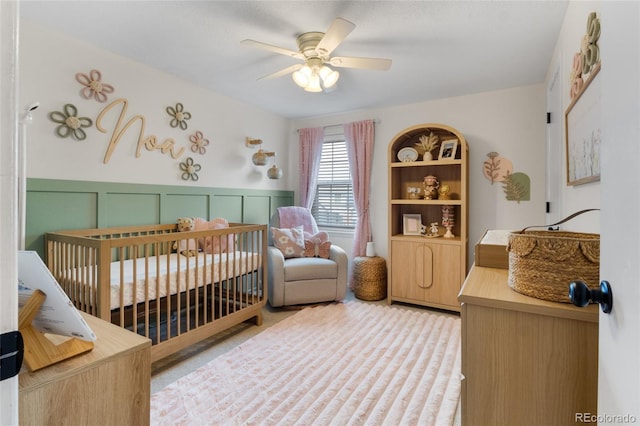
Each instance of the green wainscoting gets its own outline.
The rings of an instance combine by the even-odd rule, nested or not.
[[[224,217],[229,221],[256,224],[266,224],[278,207],[293,205],[294,191],[195,187],[81,181],[38,179],[27,179],[26,250],[37,250],[44,257],[44,233],[53,231],[71,229],[84,229],[134,225],[174,223],[179,216],[202,217],[209,220],[216,217]]]

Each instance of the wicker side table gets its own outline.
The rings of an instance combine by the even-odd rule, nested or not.
[[[353,263],[353,290],[356,297],[361,300],[374,301],[381,300],[387,297],[387,272],[385,259],[381,257],[376,256],[372,257],[355,257]]]

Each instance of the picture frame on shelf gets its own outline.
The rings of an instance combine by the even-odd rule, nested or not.
[[[403,235],[421,235],[422,222],[421,219],[421,214],[403,214]]]
[[[457,139],[452,139],[450,140],[446,140],[441,142],[438,160],[448,159],[455,159],[457,149],[458,141]]]
[[[600,156],[602,116],[601,111],[601,92],[600,81],[596,78],[600,69],[600,62],[591,71],[590,75],[565,112],[565,126],[567,185],[572,186],[579,185],[600,180]]]

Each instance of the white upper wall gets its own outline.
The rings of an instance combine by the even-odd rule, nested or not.
[[[378,255],[386,257],[388,253],[388,184],[388,145],[394,136],[406,128],[423,123],[440,123],[454,127],[465,136],[469,147],[469,259],[473,263],[473,247],[487,229],[520,229],[526,226],[545,224],[545,111],[545,93],[543,85],[535,85],[426,102],[389,108],[355,112],[347,114],[294,121],[291,136],[292,147],[291,156],[296,159],[298,139],[295,129],[328,125],[368,119],[377,119],[374,149],[370,207],[373,237]],[[513,171],[527,174],[531,180],[531,200],[519,203],[507,200],[501,183],[492,184],[483,176],[482,167],[488,153],[493,151],[512,161]]]
[[[558,111],[560,116],[559,139],[555,142],[560,144],[562,160],[558,164],[562,171],[558,175],[559,182],[551,182],[559,187],[561,209],[560,216],[565,217],[575,212],[589,208],[600,208],[600,182],[593,182],[576,186],[570,186],[566,184],[566,166],[565,113],[571,102],[570,91],[570,77],[573,66],[573,55],[580,50],[580,43],[586,32],[587,19],[590,12],[595,12],[600,16],[600,2],[583,2],[573,1],[569,4],[553,57],[553,61],[549,68],[546,87],[550,86],[554,78],[554,74],[559,68],[559,76],[558,80],[561,92],[561,105],[553,105],[549,107]],[[564,229],[572,231],[600,233],[600,216],[597,211],[581,216],[563,225]],[[602,66],[606,67],[606,52],[601,52]],[[603,28],[601,37],[605,36],[606,28]]]
[[[33,113],[33,121],[28,130],[27,155],[27,177],[38,178],[155,184],[264,189],[287,189],[291,172],[284,167],[285,179],[271,180],[266,177],[266,167],[258,168],[249,161],[253,151],[244,146],[246,136],[263,139],[265,148],[278,152],[278,160],[287,161],[288,120],[284,118],[220,95],[158,70],[32,23],[22,20],[20,24],[19,55],[20,104],[24,106],[38,100],[41,106]],[[110,102],[120,98],[128,99],[128,107],[120,128],[136,115],[144,117],[144,137],[155,135],[161,144],[169,138],[175,139],[176,150],[186,148],[182,156],[175,160],[167,154],[142,148],[140,157],[135,157],[141,125],[138,120],[123,134],[106,165],[104,160],[122,105],[114,107],[105,114],[102,124],[109,132],[101,134],[95,126],[96,117]],[[58,137],[55,133],[57,125],[48,116],[53,111],[61,111],[67,102],[78,107],[78,116],[91,118],[95,125],[86,129],[87,137],[84,141]],[[88,74],[93,69],[101,71],[102,82],[115,86],[115,91],[104,104],[80,97],[81,86],[75,79],[76,73]],[[184,110],[193,114],[185,131],[171,127],[166,108],[179,102],[183,103]],[[202,166],[197,182],[181,180],[180,165],[188,156]],[[198,129],[210,142],[205,155],[191,152],[189,138]]]
[[[379,256],[387,256],[387,145],[394,135],[406,128],[421,123],[441,123],[456,127],[468,140],[470,156],[470,259],[473,258],[473,246],[486,229],[515,229],[545,222],[545,111],[545,86],[536,85],[400,106],[303,120],[292,121],[235,101],[139,63],[23,20],[20,37],[20,101],[25,105],[36,100],[41,103],[28,130],[28,177],[37,178],[248,188],[298,190],[298,128],[342,123],[369,118],[377,119],[372,185],[371,214],[374,239]],[[105,135],[92,126],[85,141],[59,138],[54,132],[57,125],[48,118],[50,111],[61,111],[65,103],[77,105],[80,115],[95,119],[107,104],[81,98],[79,94],[82,87],[75,79],[76,72],[88,73],[92,69],[101,70],[103,82],[113,85],[116,90],[108,99],[127,98],[129,104],[124,123],[136,114],[145,117],[145,136],[155,135],[162,141],[174,137],[177,147],[187,147],[182,159],[175,160],[158,152],[148,152],[143,147],[140,158],[135,157],[140,126],[138,122],[124,134],[107,164],[103,163],[117,116],[115,109],[106,114],[103,125],[111,130]],[[501,183],[492,184],[482,175],[482,165],[491,150],[512,161],[515,172],[525,173],[531,178],[531,200],[521,202],[507,201]],[[278,181],[267,180],[264,168],[257,168],[249,161],[252,151],[244,147],[245,136],[264,139],[265,148],[278,151],[278,163],[285,171],[285,178]],[[181,101],[193,116],[186,131],[171,128],[165,108]],[[179,165],[188,155],[203,166],[197,183],[181,181]],[[199,129],[212,142],[204,156],[190,152],[187,137]],[[348,237],[341,245],[351,243]]]

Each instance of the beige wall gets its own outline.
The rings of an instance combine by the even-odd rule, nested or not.
[[[549,106],[559,113],[560,122],[558,140],[555,142],[561,145],[560,151],[561,159],[559,163],[560,171],[558,175],[559,182],[550,182],[559,188],[559,197],[557,201],[560,205],[560,216],[564,217],[572,213],[583,209],[600,207],[600,182],[594,182],[576,186],[566,186],[566,157],[564,115],[571,102],[569,90],[570,75],[572,68],[573,56],[579,49],[582,38],[586,33],[586,24],[589,13],[595,11],[600,16],[600,2],[579,2],[571,1],[567,10],[563,24],[549,69],[545,86],[549,88],[554,78],[554,73],[559,69],[559,75],[557,79],[561,92],[561,105],[555,104]],[[600,215],[596,213],[588,213],[564,225],[564,229],[575,231],[600,233]],[[603,67],[606,67],[606,52],[602,52]],[[602,28],[602,37],[606,37],[606,28]]]
[[[285,179],[272,181],[266,177],[266,169],[254,166],[249,159],[254,152],[243,145],[247,136],[263,139],[266,148],[277,151],[279,160],[287,161],[286,140],[289,121],[281,117],[231,99],[137,62],[22,19],[20,26],[20,106],[37,100],[42,105],[35,112],[28,136],[28,177],[39,178],[117,182],[265,189],[288,189],[289,170],[285,169]],[[110,131],[101,134],[94,126],[87,130],[88,136],[85,141],[59,138],[54,132],[57,125],[48,118],[50,111],[59,111],[69,102],[77,107],[80,115],[95,119],[108,103],[118,98],[126,98],[129,103],[123,124],[136,115],[145,117],[144,136],[155,135],[161,142],[172,137],[176,142],[176,147],[187,147],[185,153],[177,160],[163,154],[143,149],[139,158],[135,156],[140,126],[137,122],[122,136],[107,165],[103,161],[121,107],[106,113],[102,124]],[[74,79],[77,72],[88,74],[92,68],[102,72],[102,81],[115,87],[106,104],[80,97],[81,85]],[[180,101],[191,115],[186,132],[169,126],[170,117],[165,111],[166,106],[173,106]],[[189,156],[202,166],[198,182],[181,180],[179,164]],[[189,136],[199,130],[211,141],[204,156],[190,151]]]
[[[428,122],[442,123],[455,127],[467,137],[470,154],[470,259],[473,258],[473,245],[486,229],[512,229],[545,222],[545,90],[542,84],[380,109],[374,109],[318,118],[291,121],[214,93],[134,61],[23,20],[20,37],[20,101],[23,105],[38,99],[42,106],[35,112],[28,138],[28,176],[39,178],[194,185],[180,180],[178,161],[156,152],[142,151],[141,157],[136,159],[137,129],[123,136],[110,161],[104,165],[103,160],[111,134],[102,134],[92,127],[85,142],[55,137],[55,124],[48,119],[49,112],[61,110],[66,102],[78,106],[81,115],[95,118],[105,105],[79,97],[80,85],[74,80],[75,73],[99,68],[105,82],[115,86],[116,91],[110,98],[124,97],[129,100],[128,118],[140,113],[146,120],[145,135],[156,135],[163,140],[170,137],[188,147],[186,136],[196,129],[201,130],[212,142],[205,157],[188,152],[181,161],[189,155],[204,166],[196,185],[225,187],[298,190],[298,128],[334,124],[369,118],[377,119],[372,185],[371,213],[373,237],[378,255],[387,256],[387,150],[390,139],[406,127]],[[531,200],[519,203],[507,201],[500,184],[491,185],[482,175],[482,164],[490,151],[496,151],[513,162],[515,171],[526,173],[531,179]],[[262,138],[270,149],[277,149],[279,163],[286,173],[281,181],[271,181],[250,162],[251,151],[243,145],[245,136]],[[181,101],[193,115],[187,132],[171,129],[164,108]],[[332,233],[332,240],[351,251],[351,234]],[[115,112],[111,112],[111,121],[116,119]]]
[[[371,214],[373,238],[379,255],[387,257],[387,178],[388,144],[397,133],[408,127],[422,123],[440,123],[452,126],[465,135],[469,146],[470,168],[470,205],[469,212],[470,238],[469,259],[473,262],[473,246],[486,229],[517,229],[529,225],[545,223],[545,94],[543,85],[535,85],[381,109],[374,109],[333,116],[294,121],[290,136],[293,149],[291,155],[293,159],[297,154],[297,129],[368,119],[377,119],[371,194]],[[496,151],[513,162],[514,171],[526,173],[531,178],[531,200],[519,203],[506,200],[502,187],[498,182],[493,185],[482,175],[482,165],[490,151]]]

